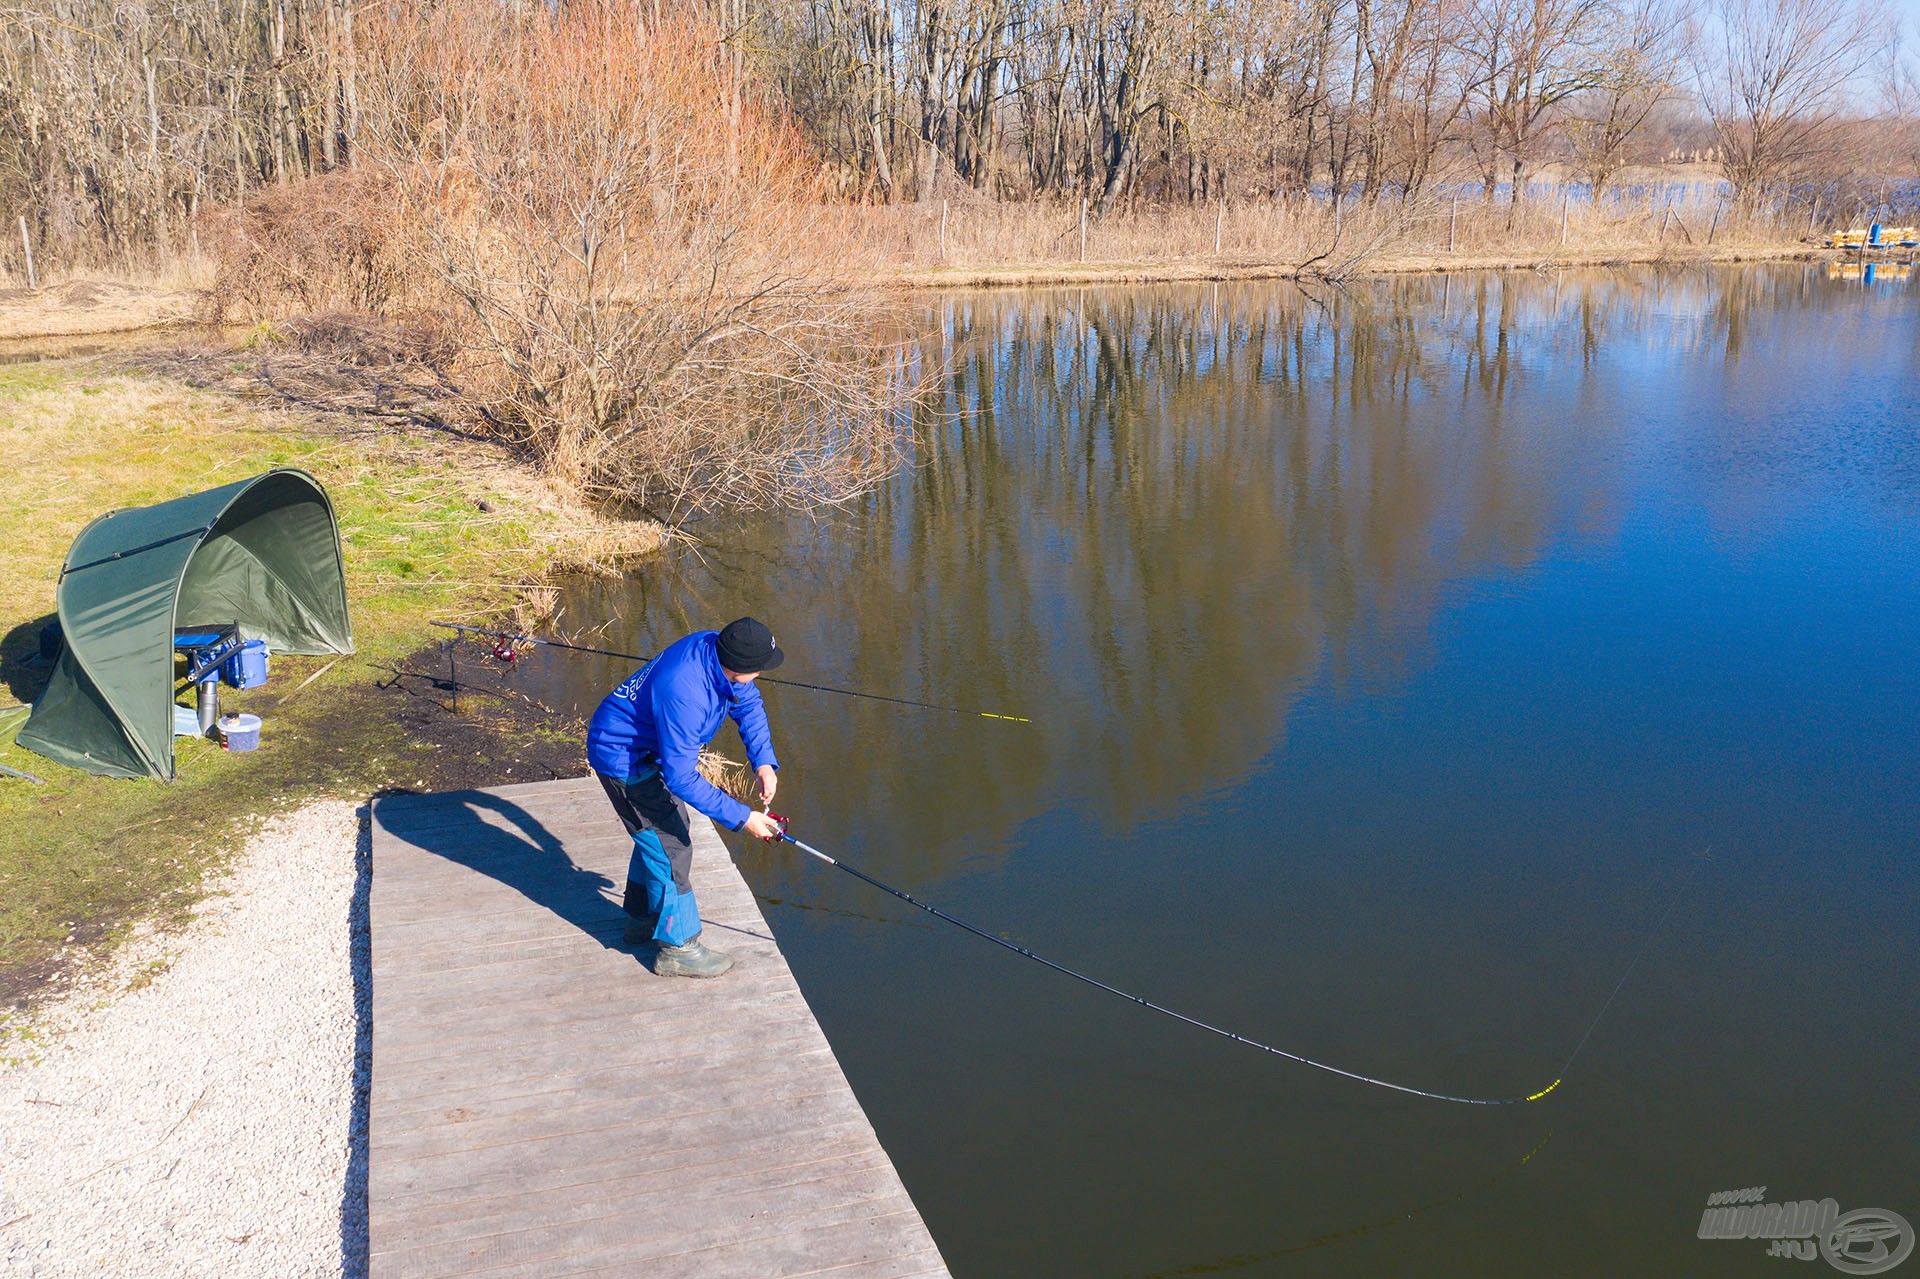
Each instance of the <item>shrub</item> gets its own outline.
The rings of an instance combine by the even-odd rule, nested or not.
[[[512,433],[574,487],[677,523],[700,510],[847,501],[894,468],[913,389],[902,345],[878,340],[889,307],[859,279],[867,253],[825,206],[822,178],[791,125],[742,83],[713,30],[692,19],[648,19],[637,6],[609,1],[504,9],[492,0],[450,0],[432,5],[397,3],[368,12],[360,164],[383,184],[382,214],[463,344],[453,377],[495,427]]]

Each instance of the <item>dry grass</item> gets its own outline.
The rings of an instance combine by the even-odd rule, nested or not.
[[[751,804],[757,802],[758,790],[754,777],[746,765],[716,751],[703,748],[698,763],[698,771],[703,778],[722,791],[743,802]]]
[[[1323,275],[1335,278],[1364,273],[1695,259],[1737,259],[1811,254],[1803,215],[1789,223],[1742,216],[1711,195],[1664,204],[1607,197],[1597,207],[1575,198],[1559,198],[1529,200],[1513,211],[1469,197],[1342,208],[1314,199],[1151,207],[1086,221],[1083,251],[1079,207],[1054,204],[908,206],[850,211],[848,216],[869,220],[893,277],[911,285],[1033,284],[1090,280],[1209,279]]]
[[[242,404],[155,381],[114,376],[74,379],[64,371],[22,369],[0,380],[0,453],[9,458],[9,482],[0,498],[0,525],[10,532],[0,543],[0,619],[11,622],[51,611],[61,560],[68,545],[86,523],[106,510],[152,503],[250,474],[251,449],[235,449],[229,462],[223,447],[242,437],[264,444],[260,416]]]
[[[0,342],[126,332],[194,321],[203,314],[207,274],[192,259],[182,258],[174,267],[127,277],[113,277],[101,272],[76,273],[33,289],[21,286],[0,288]]]
[[[0,366],[0,448],[9,459],[8,484],[0,489],[0,696],[33,697],[46,673],[32,663],[41,620],[52,611],[59,567],[77,529],[105,509],[158,501],[281,465],[299,465],[322,478],[339,514],[357,653],[348,659],[276,658],[280,692],[261,691],[279,748],[239,757],[215,750],[184,751],[173,786],[138,784],[58,768],[12,743],[21,715],[0,713],[0,762],[43,776],[45,785],[0,784],[0,1007],[82,947],[105,946],[133,919],[171,915],[198,897],[202,871],[220,864],[241,824],[299,795],[366,793],[391,784],[426,789],[495,781],[500,760],[540,760],[539,768],[578,767],[578,737],[572,725],[511,706],[441,712],[425,678],[383,691],[375,676],[398,675],[443,636],[429,619],[503,615],[528,584],[539,588],[557,571],[599,562],[615,548],[640,550],[659,542],[658,529],[605,522],[493,447],[458,440],[408,421],[319,413],[181,384],[104,359]],[[225,352],[215,367],[262,359],[261,353]]]
[[[11,535],[0,541],[0,619],[22,620],[50,611],[62,555],[81,527],[103,510],[147,504],[243,477],[275,464],[299,465],[321,477],[341,509],[350,577],[381,587],[356,602],[356,621],[412,629],[423,607],[505,603],[517,596],[492,586],[537,587],[559,573],[605,570],[618,561],[659,547],[664,533],[652,523],[607,520],[498,449],[405,427],[247,403],[238,398],[136,373],[22,368],[0,377],[0,450],[11,459],[10,482],[0,500],[0,523]]]
[[[1383,273],[1812,256],[1819,252],[1798,216],[1786,224],[1738,217],[1710,198],[1675,204],[1671,216],[1640,207],[1570,205],[1563,243],[1556,201],[1525,206],[1513,230],[1505,226],[1505,209],[1462,200],[1456,221],[1451,204],[1432,203],[1411,215],[1344,212],[1338,240],[1329,206],[1303,202],[1142,209],[1088,222],[1085,254],[1080,249],[1077,205],[988,203],[948,206],[943,238],[940,206],[856,207],[838,212],[847,232],[875,244],[881,279],[916,287],[1018,286],[1062,283],[1290,278],[1320,268],[1333,273]],[[306,402],[319,407],[366,410],[387,390],[381,385],[348,386],[340,372],[363,365],[384,340],[368,340],[365,324],[332,314],[294,319],[312,299],[255,286],[241,293],[216,288],[210,268],[183,260],[178,267],[119,280],[94,271],[36,290],[0,288],[0,342],[90,337],[192,321],[204,315],[210,289],[227,295],[230,313],[263,322],[250,342],[293,346],[315,357],[298,380],[284,363],[280,374],[305,385]]]

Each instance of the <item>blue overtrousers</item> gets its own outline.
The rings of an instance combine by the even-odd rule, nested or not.
[[[628,902],[628,909],[644,904],[644,912],[657,918],[653,939],[661,945],[684,946],[701,932],[700,914],[690,878],[692,852],[690,828],[684,807],[668,790],[656,769],[647,768],[638,776],[617,780],[605,774],[597,774],[633,842],[627,880],[640,888],[642,902]]]

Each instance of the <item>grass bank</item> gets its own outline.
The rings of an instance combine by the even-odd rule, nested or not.
[[[463,694],[455,716],[420,665],[441,637],[428,619],[511,609],[554,574],[644,552],[660,543],[656,527],[609,522],[569,501],[513,459],[485,446],[411,425],[279,408],[91,359],[0,367],[0,448],[9,459],[10,481],[0,492],[0,702],[30,702],[46,675],[30,663],[67,547],[83,525],[106,509],[147,504],[284,465],[303,467],[326,484],[339,514],[358,652],[340,660],[277,657],[269,685],[233,699],[266,719],[262,750],[233,756],[204,743],[182,742],[174,784],[101,779],[60,767],[13,744],[21,714],[0,711],[0,762],[45,778],[44,786],[0,778],[0,1017],[22,1007],[58,973],[111,945],[139,920],[175,918],[197,899],[205,873],[222,865],[248,821],[325,793],[358,798],[383,787],[461,784],[479,768],[490,778],[549,776],[579,755],[573,737],[551,731],[507,690]]]

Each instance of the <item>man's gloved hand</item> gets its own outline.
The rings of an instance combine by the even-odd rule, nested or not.
[[[765,812],[752,812],[742,825],[741,830],[762,840],[772,840],[777,838],[784,832],[781,824]]]
[[[762,765],[755,771],[759,784],[759,797],[763,807],[770,805],[774,798],[777,787],[777,770],[771,765]]]

